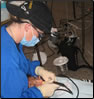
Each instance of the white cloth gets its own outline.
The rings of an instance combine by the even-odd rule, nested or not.
[[[72,93],[73,91],[73,95],[70,94],[70,93],[63,91],[55,91],[55,93],[53,94],[54,95],[49,98],[76,98],[77,94],[77,89],[73,83],[69,80],[66,78],[60,77],[56,77],[56,78],[58,82],[63,83],[66,85],[67,85],[68,88],[71,89]],[[86,82],[79,80],[71,78],[76,84],[78,86],[79,90],[79,94],[78,98],[93,98],[93,83]]]

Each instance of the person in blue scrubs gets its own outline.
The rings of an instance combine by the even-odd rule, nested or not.
[[[55,81],[56,77],[54,73],[51,72],[46,70],[42,67],[40,66],[40,62],[38,61],[32,61],[32,62],[25,57],[22,48],[23,50],[23,45],[28,47],[32,47],[36,45],[40,40],[43,34],[47,32],[47,33],[50,32],[52,25],[52,17],[48,8],[47,5],[39,1],[16,1],[8,0],[6,4],[6,6],[11,16],[10,15],[10,19],[11,19],[9,23],[2,26],[1,29],[1,97],[4,98],[37,98],[50,97],[59,86],[55,84],[53,84],[53,81]],[[41,76],[45,81],[45,82],[42,86],[36,87],[34,86],[29,88],[28,85],[28,79],[27,75],[34,76],[34,77]]]

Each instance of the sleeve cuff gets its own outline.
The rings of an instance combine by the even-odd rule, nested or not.
[[[30,71],[31,69],[31,74],[29,75],[33,76],[37,76],[36,72],[35,74],[36,67],[40,66],[40,62],[38,61],[32,61],[31,64],[30,68],[31,67]]]

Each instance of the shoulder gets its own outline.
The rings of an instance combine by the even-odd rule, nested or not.
[[[16,49],[16,45],[14,41],[10,35],[8,33],[6,29],[7,25],[5,25],[1,27],[1,53],[4,53],[2,52],[9,54],[7,53],[12,54],[12,52]]]
[[[5,65],[9,66],[16,65],[19,63],[19,56],[18,51],[16,45],[14,41],[9,35],[6,30],[6,25],[4,26],[2,26],[1,31],[2,32],[1,37],[1,59],[2,65],[7,66]]]

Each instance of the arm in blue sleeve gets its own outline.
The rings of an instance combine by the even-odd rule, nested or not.
[[[12,68],[11,70],[11,68],[8,70],[4,70],[4,72],[2,78],[2,82],[1,86],[2,94],[1,92],[2,97],[7,98],[43,98],[43,97],[40,91],[37,87],[34,87],[28,88],[28,82],[26,74],[24,72],[17,68]],[[7,74],[7,78],[6,76]]]
[[[28,73],[26,74],[33,76],[38,76],[35,74],[35,70],[37,66],[40,66],[40,62],[38,61],[32,61],[32,62],[28,59],[27,58],[28,66],[29,66]]]
[[[22,58],[25,63],[26,66],[21,65],[24,66],[22,68],[24,72],[28,75],[34,76],[38,76],[35,74],[35,70],[37,66],[40,66],[40,61],[32,61],[32,62],[28,59],[26,58],[23,52],[22,47],[24,46],[20,45],[21,55],[22,53]]]
[[[33,98],[43,98],[42,93],[41,95],[39,90],[38,92],[38,89],[35,87],[31,87],[33,88],[30,88],[23,92],[20,98],[28,98],[26,97]],[[31,93],[32,93],[32,94],[31,95]],[[38,94],[35,94],[36,93]]]

